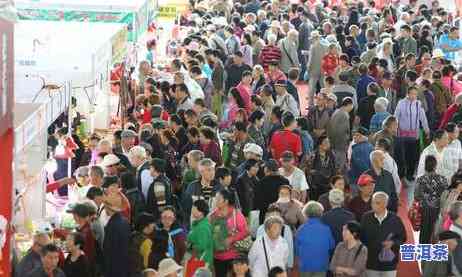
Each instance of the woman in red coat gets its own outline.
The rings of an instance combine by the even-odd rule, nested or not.
[[[321,67],[322,73],[326,76],[334,76],[337,68],[339,64],[339,57],[337,48],[336,44],[330,44],[328,48],[328,53],[322,58]]]

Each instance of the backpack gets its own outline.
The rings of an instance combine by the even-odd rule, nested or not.
[[[228,234],[227,224],[227,220],[228,219],[219,217],[212,220],[211,221],[212,238],[213,242],[213,249],[218,252],[227,250],[226,249],[226,244],[225,242],[227,238]]]

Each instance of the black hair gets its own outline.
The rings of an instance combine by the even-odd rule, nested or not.
[[[250,159],[246,161],[244,165],[245,170],[251,170],[249,169],[259,164],[259,161],[254,159]]]
[[[192,74],[201,75],[202,73],[202,71],[200,67],[196,65],[195,65],[191,68],[190,73]]]
[[[78,232],[74,232],[70,234],[73,237],[74,245],[79,246],[77,247],[81,250],[83,250],[84,245],[85,243],[85,239],[82,233]]]
[[[208,127],[202,127],[200,128],[200,132],[206,139],[215,140],[216,140],[216,134],[214,130]]]
[[[236,199],[234,193],[230,191],[225,189],[222,189],[217,192],[218,193],[222,196],[225,201],[227,201],[230,206],[235,206],[236,202]]]
[[[209,211],[209,207],[206,201],[202,199],[198,199],[200,200],[196,200],[193,204],[193,206],[197,208],[197,210],[201,212],[204,216],[205,218],[208,215]]]
[[[120,179],[121,184],[123,189],[126,190],[132,189],[136,187],[137,185],[135,176],[130,172],[125,172],[121,174]]]
[[[283,112],[280,106],[273,106],[271,114],[275,116],[280,120],[281,120]]]
[[[265,114],[261,110],[257,110],[253,112],[252,112],[249,117],[249,119],[248,117],[249,122],[254,123],[257,121],[255,120],[259,120],[263,118],[264,118]]]
[[[345,226],[352,234],[354,238],[358,240],[360,238],[361,232],[361,226],[358,222],[354,221],[351,221],[347,223],[346,222]]]
[[[219,180],[219,179],[223,179],[228,176],[232,176],[232,174],[231,170],[225,167],[218,167],[216,170],[215,174],[215,178]]]
[[[243,122],[237,121],[236,123],[235,121],[233,125],[235,130],[242,132],[246,132],[247,130],[247,124]]]
[[[326,135],[321,135],[318,139],[318,145],[322,144],[324,141],[324,140],[328,139],[328,136]]]
[[[459,170],[452,176],[450,186],[449,185],[448,190],[456,189],[458,186],[458,185],[462,183],[462,171],[460,170]]]
[[[297,124],[300,128],[301,130],[308,131],[309,129],[309,123],[308,118],[304,117],[298,117],[297,120]]]
[[[449,122],[446,127],[445,130],[446,132],[451,133],[455,131],[457,127],[456,123],[452,122]]]
[[[282,118],[282,124],[284,127],[288,127],[289,126],[295,121],[295,117],[294,116],[290,111],[287,111],[283,113]]]
[[[416,72],[412,70],[408,70],[405,74],[405,78],[410,80],[411,82],[415,82],[417,80],[418,76]]]
[[[200,132],[198,128],[194,126],[191,127],[187,129],[187,133],[193,137],[196,137],[200,135]]]
[[[199,106],[203,108],[206,108],[205,100],[201,98],[197,98],[196,100],[195,98],[194,104]]]
[[[173,114],[172,116],[171,114],[170,121],[175,123],[175,124],[180,126],[183,125],[183,121],[179,115],[177,114]]]
[[[229,92],[230,95],[232,95],[236,102],[239,108],[245,108],[245,103],[241,96],[239,91],[236,87],[232,87]]]
[[[60,250],[55,244],[51,243],[42,247],[41,252],[41,256],[43,257],[47,255],[49,253],[59,253],[60,251]]]
[[[428,172],[434,172],[436,168],[437,164],[437,162],[436,158],[432,155],[427,155],[425,159],[425,171]]]
[[[438,140],[442,138],[446,132],[446,131],[442,129],[439,129],[435,131],[433,135],[433,141]]]
[[[184,92],[188,95],[190,94],[189,91],[188,86],[187,88],[186,84],[182,83],[181,84],[177,84],[176,86],[176,90],[177,89],[180,91]]]
[[[91,200],[93,200],[97,197],[99,196],[103,196],[104,194],[103,190],[101,188],[97,187],[91,187],[88,191],[86,195],[87,198]]]

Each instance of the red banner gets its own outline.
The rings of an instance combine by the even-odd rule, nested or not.
[[[14,63],[13,40],[13,31],[14,25],[10,22],[0,18],[0,136],[8,129],[12,127],[12,110],[14,99],[13,89],[14,83]]]
[[[0,153],[2,153],[0,160],[0,277],[11,276],[10,246],[11,236],[11,225],[10,225],[12,213],[12,191],[13,189],[12,168],[14,143],[13,136],[13,121],[14,91],[14,66],[13,35],[14,25],[10,22],[0,18]]]

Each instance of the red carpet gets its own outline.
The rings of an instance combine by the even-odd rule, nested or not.
[[[408,201],[407,192],[405,188],[401,191],[400,200],[400,206],[398,210],[398,214],[402,220],[405,226],[406,230],[407,242],[411,244],[415,243],[414,238],[413,231],[407,213]],[[398,264],[397,275],[399,277],[420,277],[421,275],[418,266],[417,262],[401,262]]]

